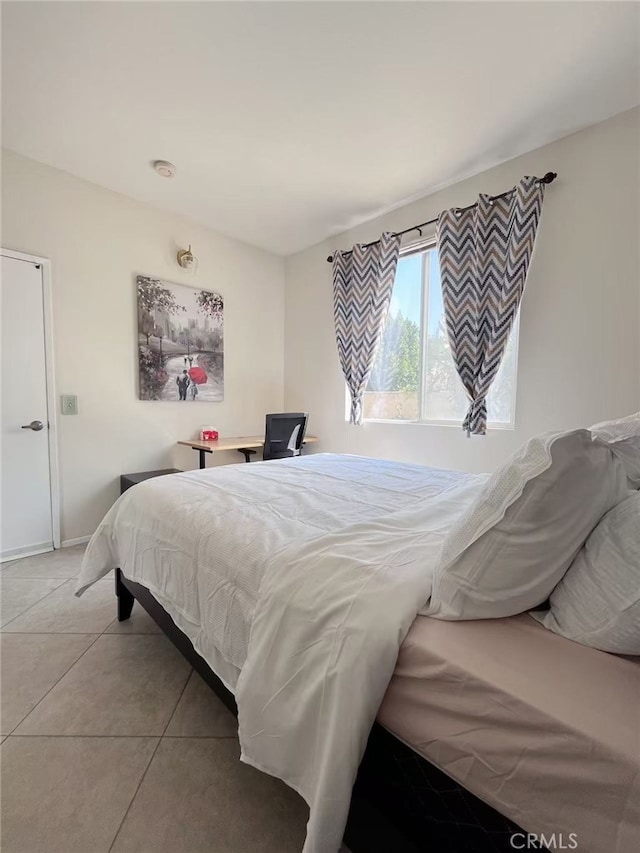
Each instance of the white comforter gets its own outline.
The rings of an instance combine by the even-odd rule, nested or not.
[[[109,511],[88,546],[77,587],[77,595],[117,565],[127,577],[148,587],[199,651],[237,695],[242,760],[285,780],[305,798],[311,808],[304,853],[334,853],[340,846],[356,772],[372,724],[395,665],[398,650],[416,614],[430,594],[431,570],[445,532],[482,487],[485,477],[356,457],[319,454],[303,458],[190,472],[149,480],[127,491]]]

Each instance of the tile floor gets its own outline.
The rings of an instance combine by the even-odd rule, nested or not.
[[[79,600],[72,595],[83,546],[3,564],[0,568],[1,632],[0,637],[0,759],[2,779],[0,846],[2,853],[287,853],[301,851],[308,810],[300,798],[282,783],[240,763],[235,719],[137,604],[127,623],[116,622],[113,578],[100,581]]]

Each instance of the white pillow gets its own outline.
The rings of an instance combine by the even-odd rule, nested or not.
[[[551,595],[550,611],[530,614],[552,631],[583,644],[605,651],[623,654],[640,655],[640,491],[631,493],[629,497],[610,511],[595,529],[563,578]]]
[[[627,472],[630,488],[640,489],[640,411],[621,419],[600,423],[589,428],[593,438],[609,444],[611,451],[621,459]]]
[[[546,600],[599,520],[628,494],[625,471],[621,463],[604,444],[592,441],[589,430],[576,430],[571,432],[549,433],[532,439],[489,479],[474,502],[455,524],[445,538],[434,575],[431,599],[422,612],[437,618],[454,620],[503,617],[529,610]]]

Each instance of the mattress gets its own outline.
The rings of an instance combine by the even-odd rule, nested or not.
[[[419,616],[401,646],[396,668],[378,715],[378,721],[395,736],[526,831],[553,839],[550,849],[576,849],[583,853],[636,853],[640,836],[640,660],[603,653],[580,645],[547,631],[526,614],[506,619],[450,622]]]

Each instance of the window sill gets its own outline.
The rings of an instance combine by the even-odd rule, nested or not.
[[[419,426],[440,427],[455,428],[462,431],[461,421],[427,420],[418,420],[412,421],[387,419],[365,418],[362,424],[383,424],[409,426]],[[515,423],[487,423],[487,430],[491,431],[495,430],[500,431],[511,431],[515,430]],[[348,419],[345,420],[348,424]]]

